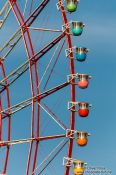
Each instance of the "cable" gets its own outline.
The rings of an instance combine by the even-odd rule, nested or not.
[[[45,90],[49,80],[50,80],[50,79],[55,67],[60,55],[64,45],[65,41],[66,40],[64,40],[60,50],[57,57],[56,56],[56,61],[54,63],[49,75],[44,87],[43,90]]]
[[[53,153],[63,144],[66,139],[63,139],[50,153],[41,163],[42,164],[38,165],[34,171],[33,173],[32,171],[32,175],[34,174],[36,170],[40,168],[43,164],[44,163],[48,160]],[[64,148],[65,145],[68,141],[67,140],[63,146]],[[60,150],[61,150],[61,149],[60,148]],[[51,162],[51,161],[50,160],[50,162]],[[40,173],[39,172],[39,174],[40,174]]]
[[[42,81],[46,74],[53,60],[58,49],[60,45],[61,41],[58,43],[58,45],[55,50],[52,57],[51,58],[46,68],[40,81],[39,85],[38,89],[39,88],[42,82]]]
[[[23,12],[23,16],[24,16],[26,11],[28,0],[25,0],[24,11]]]
[[[61,123],[59,123],[59,121],[52,116],[42,105],[38,102],[39,106],[52,118],[63,130],[65,130],[64,126],[61,125]]]

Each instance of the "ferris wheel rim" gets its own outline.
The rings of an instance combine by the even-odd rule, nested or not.
[[[6,80],[4,87],[5,85],[5,90],[7,102],[7,106],[9,109],[8,113],[9,112],[10,114],[10,95],[8,86],[8,82]],[[6,154],[4,163],[3,168],[3,173],[6,173],[7,166],[8,164],[9,152],[10,146],[8,146],[6,150]],[[7,131],[8,131],[7,134],[7,140],[10,141],[11,137],[11,119],[9,114],[7,115],[8,119],[7,117],[8,123],[8,124],[7,128],[8,126]],[[2,61],[0,61],[0,66],[2,70],[1,72],[2,72],[4,78],[6,78],[6,74],[4,65]],[[1,122],[0,131],[0,141],[2,141],[2,114],[0,114],[0,121],[1,119],[0,124]],[[2,108],[2,96],[0,100],[1,101],[0,106],[1,110]],[[1,96],[1,92],[0,94]]]
[[[65,9],[63,4],[63,0],[58,0],[58,3],[61,4],[61,12],[63,20],[64,26],[68,24],[67,15],[66,17]],[[69,139],[68,150],[67,156],[69,159],[72,158],[73,141],[72,137]],[[70,63],[70,74],[75,74],[74,65],[74,59],[72,59],[73,57],[73,53],[72,51],[69,55]],[[70,85],[71,83],[71,101],[75,102],[75,81],[76,80],[72,79]],[[66,28],[66,34],[68,46],[68,49],[71,49],[72,48],[72,44],[70,31],[69,28]],[[71,111],[70,124],[70,130],[74,130],[75,128],[75,112],[73,111]],[[65,173],[65,175],[69,175],[70,167],[71,166],[66,166]]]

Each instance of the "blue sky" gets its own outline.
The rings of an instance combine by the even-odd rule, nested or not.
[[[77,101],[86,101],[92,103],[92,107],[90,110],[90,114],[88,118],[82,119],[76,113],[76,121],[75,128],[78,130],[82,130],[89,131],[91,134],[88,145],[83,148],[79,148],[74,141],[73,157],[88,163],[88,166],[103,166],[112,170],[112,175],[116,173],[114,162],[116,162],[116,140],[114,135],[116,131],[115,122],[116,124],[116,106],[116,96],[115,92],[116,86],[116,48],[115,50],[116,42],[116,21],[115,23],[116,15],[116,0],[109,0],[95,1],[97,0],[87,1],[81,0],[76,13],[72,14],[67,14],[68,20],[77,20],[82,21],[86,24],[83,34],[77,38],[72,36],[72,44],[86,47],[90,49],[87,59],[84,63],[75,62],[75,72],[90,74],[92,77],[89,88],[85,90],[81,90],[77,86],[76,91],[76,97]],[[70,99],[70,89],[68,87],[41,102],[48,105],[59,117],[69,127],[70,113],[67,109],[67,103]],[[31,111],[31,106],[13,115],[12,122],[12,139],[26,138],[30,137]],[[8,175],[24,175],[29,145],[24,145],[12,146],[11,153],[9,158]],[[56,9],[55,2],[51,2],[43,13],[39,16],[37,21],[32,26],[41,27],[56,28],[61,29],[62,21],[60,13]],[[13,105],[21,101],[31,97],[29,78],[29,72],[27,72],[15,83],[10,87],[11,105]],[[13,51],[8,57],[4,64],[6,69],[7,74],[8,74],[27,59],[22,39]],[[66,81],[66,75],[69,74],[69,62],[65,55],[63,50],[59,61],[52,77],[48,85],[48,89],[59,83]],[[50,119],[45,112],[41,111],[41,132],[43,135],[58,134],[66,133]],[[18,27],[17,22],[11,13],[8,19],[0,32],[1,40],[0,45],[3,45]],[[46,33],[46,34],[30,31],[35,51],[39,49],[49,41],[51,41],[56,35]],[[67,155],[67,147],[66,147],[53,163],[49,169],[44,175],[60,174],[64,174],[64,168],[62,165],[62,158]],[[56,140],[55,142],[51,141],[46,143],[40,143],[40,155],[37,161],[37,166],[41,161],[42,157],[45,157],[61,140]],[[39,61],[38,66],[40,80],[48,62],[53,55],[54,49],[53,49]],[[6,123],[4,122],[3,132],[6,132]],[[4,154],[1,153],[0,164],[1,164]],[[3,105],[6,106],[4,94],[3,96]],[[72,167],[69,175],[72,175]],[[44,79],[42,86],[43,87],[45,81]],[[46,75],[45,79],[47,79]]]

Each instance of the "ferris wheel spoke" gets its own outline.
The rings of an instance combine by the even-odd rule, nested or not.
[[[55,50],[46,68],[39,82],[39,86],[40,86],[42,82],[44,79],[44,78],[48,71],[50,66],[54,59],[55,55],[56,57],[56,58],[54,63],[48,76],[48,78],[45,83],[43,90],[45,91],[47,85],[50,79],[56,64],[60,56],[60,55],[65,43],[65,39],[62,44],[61,43],[60,41],[58,44],[58,45]],[[60,45],[61,44],[61,47],[59,51],[57,57],[56,54],[56,53]]]
[[[47,163],[46,164],[38,174],[39,175],[43,173],[43,172],[49,165],[56,157],[58,155],[68,142],[68,139],[65,139],[61,141],[54,149],[43,161],[38,167],[37,165],[37,167],[33,173],[32,175],[34,175],[35,171],[39,169],[43,164],[43,163],[47,162],[47,161],[49,162]],[[51,158],[49,161],[48,160],[50,157],[51,157]],[[52,155],[53,155],[52,158],[51,155]]]
[[[0,11],[0,16],[3,15],[3,14],[6,9],[8,4],[9,4],[8,1],[4,4],[4,5]]]
[[[27,27],[31,26],[31,25],[35,20],[38,16],[40,14],[50,1],[51,0],[43,0],[40,4],[34,11],[35,12],[32,12],[27,20],[25,21],[24,26],[26,25]]]
[[[62,50],[64,46],[66,40],[64,40],[59,51],[55,61],[52,67],[47,79],[43,88],[43,90],[45,90],[50,79],[54,70],[60,56]]]
[[[2,147],[7,146],[5,147],[10,146],[11,146],[19,144],[29,143],[33,141],[42,141],[55,139],[60,138],[66,137],[66,134],[62,134],[58,135],[48,136],[33,138],[22,139],[7,141],[0,141],[0,146]]]
[[[25,3],[23,12],[23,16],[24,16],[26,11],[28,0],[25,0]]]
[[[36,58],[34,59],[35,63],[37,61],[45,54],[58,43],[61,39],[65,37],[65,33],[63,33],[61,34],[53,40],[51,40],[53,41],[48,44],[35,55]],[[33,60],[33,59],[32,58],[32,60]]]
[[[10,7],[8,0],[3,7],[0,12],[0,16],[2,16],[2,19],[0,21],[0,27],[1,29],[3,25],[8,17],[9,13],[10,15],[11,9],[11,5]]]
[[[58,116],[56,116],[56,114],[45,104],[43,105],[44,107],[48,112],[51,117],[58,122],[58,125],[59,123],[61,127],[65,130],[67,129],[67,128],[64,123],[60,120]]]
[[[62,121],[57,117],[54,115],[53,114],[49,108],[47,108],[49,107],[44,104],[45,107],[44,107],[39,103],[40,106],[48,115],[49,116],[55,121],[58,126],[59,126],[64,130],[66,130],[66,126],[62,123],[64,122],[60,122]],[[45,108],[46,106],[46,110]]]
[[[22,37],[21,34],[21,29],[19,28],[12,36],[4,45],[0,50],[1,57],[0,60],[3,60],[3,62],[10,53],[16,45],[21,38]]]
[[[61,151],[67,143],[69,139],[67,138],[63,139],[49,154],[41,163],[41,164],[36,167],[36,163],[35,166],[32,170],[31,174],[34,175],[35,173],[47,160],[53,155],[53,156],[44,167],[41,171],[40,174],[45,170],[48,166],[55,158]],[[30,172],[30,167],[29,169],[32,160],[32,156],[35,156],[31,154],[33,153],[32,152],[34,148],[33,142],[31,142],[30,147],[29,153],[28,162],[26,173],[26,175]],[[33,158],[34,160],[34,157]]]
[[[24,73],[29,69],[28,61],[25,62],[25,63],[20,66],[15,70],[8,75],[7,76],[6,78],[0,81],[0,92],[3,92],[6,88],[6,83],[4,82],[8,81],[8,86],[9,86],[13,83]]]
[[[26,28],[38,31],[42,31],[51,32],[62,32],[62,30],[58,30],[57,28],[57,30],[55,29],[43,28],[31,27],[26,27]]]
[[[12,36],[4,45],[0,50],[0,53],[2,58],[1,57],[0,59],[1,59],[4,61],[6,58],[10,53],[16,45],[21,38],[22,38],[21,29],[20,27]],[[24,26],[29,27],[31,26],[38,16],[42,11],[45,7],[49,1],[50,0],[46,0],[42,1],[42,3],[38,5],[38,6],[28,18],[23,24],[22,27]],[[26,30],[23,31],[26,32]]]
[[[8,117],[17,112],[25,108],[26,107],[27,107],[32,104],[32,100],[33,98],[34,102],[38,102],[40,100],[48,96],[49,95],[50,95],[63,88],[69,85],[71,83],[69,82],[66,82],[62,83],[62,84],[55,87],[44,92],[43,93],[28,99],[20,103],[15,105],[10,108],[4,110],[0,112],[3,116],[3,118],[4,118]]]
[[[29,60],[28,60],[20,66],[10,74],[4,79],[0,81],[0,92],[3,92],[5,90],[6,86],[5,87],[5,82],[8,81],[8,86],[9,86],[13,83],[24,73],[29,69]],[[32,65],[36,62],[43,56],[52,48],[64,37],[65,37],[65,34],[63,33],[61,34],[53,40],[42,49],[38,52],[32,57],[31,56],[30,61],[33,60],[35,61],[32,61]],[[36,60],[33,59],[36,57]]]
[[[31,0],[30,10],[29,11],[31,15],[32,11],[34,0]]]

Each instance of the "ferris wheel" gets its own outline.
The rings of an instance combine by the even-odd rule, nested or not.
[[[91,76],[82,72],[77,72],[75,64],[86,61],[88,49],[84,47],[73,46],[73,41],[83,33],[84,26],[83,22],[73,20],[73,15],[78,10],[79,0],[43,0],[39,1],[29,0],[7,0],[1,3],[0,20],[1,49],[0,50],[0,133],[0,171],[1,175],[20,175],[41,175],[39,174],[50,175],[54,174],[56,175],[60,173],[66,175],[72,174],[77,175],[83,175],[87,164],[73,155],[73,146],[75,143],[82,147],[87,145],[89,133],[87,131],[79,130],[75,127],[75,116],[79,116],[84,118],[88,116],[91,105],[89,102],[79,101],[76,97],[76,90],[79,88],[85,90],[89,85],[89,80]]]

